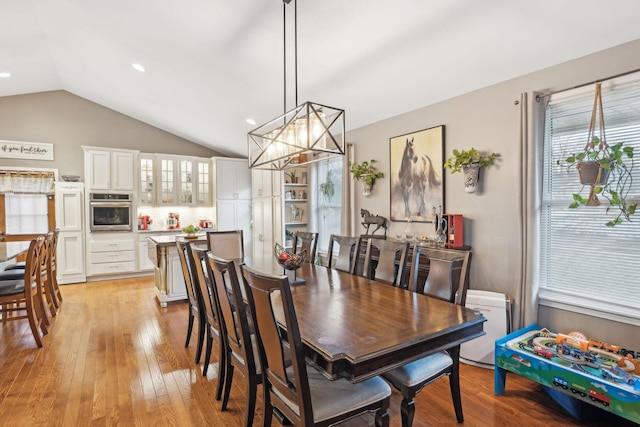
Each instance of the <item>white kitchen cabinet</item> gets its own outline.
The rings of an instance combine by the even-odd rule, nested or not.
[[[155,206],[194,206],[211,207],[211,171],[209,159],[186,156],[179,156],[159,154],[145,154],[140,156],[139,168],[141,176],[145,176],[145,183],[140,182],[140,205]],[[144,168],[149,169],[151,160],[155,165],[152,173],[143,173]],[[149,194],[143,195],[143,190]]]
[[[251,196],[251,174],[248,168],[248,161],[244,159],[221,158],[215,157],[212,161],[214,173],[214,189],[216,213],[216,226],[219,231],[235,230],[242,229],[243,233],[245,254],[252,254],[253,242],[251,224],[251,207],[252,203]]]
[[[212,168],[211,161],[208,159],[197,158],[196,161],[196,206],[208,207],[212,206],[212,174],[211,172]]]
[[[57,279],[59,284],[79,283],[86,281],[84,249],[84,232],[79,231],[77,232],[61,232],[58,237],[56,261],[56,267]]]
[[[191,206],[195,204],[194,191],[195,193],[195,178],[194,173],[195,159],[191,158],[182,158],[178,160],[178,202],[179,206]]]
[[[153,261],[149,259],[148,254],[148,242],[147,238],[150,237],[141,233],[140,237],[138,249],[138,263],[139,265],[138,270],[142,272],[145,271],[153,271],[154,266]]]
[[[156,206],[156,188],[157,190],[156,181],[156,165],[155,156],[146,154],[140,154],[138,158],[139,159],[138,163],[139,167],[138,172],[139,177],[138,198],[138,202],[139,206]]]
[[[87,265],[88,269],[87,276],[106,275],[116,276],[124,274],[131,273],[136,271],[136,258],[134,237],[134,233],[106,233],[104,234],[92,233],[92,240],[88,243],[89,247]]]
[[[251,174],[248,168],[248,161],[243,159],[213,158],[216,179],[215,194],[216,199],[223,200],[251,199]]]
[[[177,203],[177,187],[176,182],[177,164],[177,160],[175,157],[157,156],[158,170],[158,206],[175,206]]]
[[[84,237],[84,219],[83,215],[84,197],[84,183],[56,182],[55,189],[56,228],[60,230],[58,238],[56,257],[56,267],[57,279],[59,284],[77,283],[86,281]]]
[[[137,151],[133,150],[115,150],[96,147],[92,147],[82,146],[85,153],[85,177],[89,191],[134,191],[135,187],[135,170]]]

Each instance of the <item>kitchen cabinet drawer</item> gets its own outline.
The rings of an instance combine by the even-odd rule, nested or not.
[[[90,242],[90,252],[93,253],[115,251],[113,252],[126,251],[135,251],[135,244],[133,240],[118,240],[116,241],[96,241]]]
[[[132,251],[120,251],[98,252],[91,254],[91,264],[100,264],[114,262],[135,262],[135,253],[132,249]]]
[[[113,275],[125,273],[135,271],[135,261],[131,261],[127,262],[118,262],[92,263],[90,266],[90,271],[92,275]]]

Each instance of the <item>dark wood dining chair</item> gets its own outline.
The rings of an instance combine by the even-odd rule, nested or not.
[[[222,259],[233,260],[244,259],[243,230],[233,230],[231,231],[209,231],[206,233],[208,249],[216,256]]]
[[[287,276],[275,276],[263,274],[246,266],[242,266],[243,274],[251,313],[258,337],[263,374],[264,406],[264,426],[270,426],[274,415],[280,420],[286,419],[295,426],[328,426],[367,411],[375,411],[375,426],[389,426],[389,416],[387,412],[390,400],[391,389],[387,383],[378,376],[358,383],[352,383],[343,378],[332,381],[312,367],[306,364],[304,350]],[[287,333],[282,334],[279,323],[273,315],[278,312],[284,313],[283,324]],[[288,345],[283,345],[281,339],[283,335]],[[272,295],[276,290],[279,297]]]
[[[346,236],[335,235],[331,234],[329,241],[329,244],[327,254],[327,264],[328,268],[332,268],[354,274],[356,268],[357,250],[359,238]],[[336,248],[337,244],[337,253],[334,261],[334,251]]]
[[[406,259],[409,248],[409,242],[403,242],[379,239],[370,239],[368,241],[365,257],[364,272],[367,273],[369,278],[388,283],[401,288],[406,263]],[[377,264],[373,267],[374,256],[377,252]]]
[[[409,286],[410,290],[416,291],[457,304],[464,304],[468,287],[468,275],[471,252],[422,247],[417,244],[414,248]],[[459,423],[464,422],[460,392],[459,373],[459,362],[460,344],[443,351],[438,352],[384,373],[383,377],[399,390],[403,397],[401,407],[402,427],[408,427],[412,426],[415,410],[414,398],[425,386],[446,375],[449,376],[450,387],[456,418]],[[418,266],[422,256],[429,257],[429,272],[424,284],[418,284]]]
[[[23,319],[27,319],[36,344],[39,348],[43,346],[42,336],[48,334],[48,329],[44,320],[46,315],[43,297],[42,283],[40,278],[45,239],[44,235],[31,241],[27,254],[24,270],[17,270],[18,278],[7,276],[0,278],[0,312],[2,316],[0,323]]]
[[[189,244],[191,251],[192,261],[194,268],[194,282],[199,288],[202,297],[205,316],[206,336],[206,349],[203,367],[203,376],[207,375],[210,362],[214,339],[218,339],[218,374],[216,391],[215,400],[220,400],[222,396],[223,386],[225,378],[227,362],[226,358],[227,352],[226,336],[221,324],[220,309],[218,300],[213,285],[212,280],[208,273],[207,260],[208,249],[204,248],[199,248],[194,245]]]
[[[193,267],[190,262],[192,257],[188,254],[190,250],[189,243],[184,239],[177,238],[176,241],[177,250],[179,257],[188,297],[188,326],[185,344],[185,349],[189,346],[193,330],[194,322],[197,318],[197,346],[195,358],[195,363],[199,364],[201,356],[206,330],[202,297],[201,297],[199,288],[195,284],[193,278]]]
[[[257,385],[262,383],[262,377],[255,338],[250,329],[247,305],[243,298],[235,262],[231,260],[224,260],[208,252],[208,266],[220,308],[221,320],[220,322],[226,336],[226,360],[225,379],[221,410],[226,409],[232,385],[234,370],[237,369],[245,377],[246,387],[245,427],[252,427],[257,397]]]
[[[307,252],[307,262],[311,264],[315,263],[317,243],[318,237],[318,233],[314,232],[307,232],[297,231],[294,236],[294,253],[300,253],[304,250],[308,251]]]

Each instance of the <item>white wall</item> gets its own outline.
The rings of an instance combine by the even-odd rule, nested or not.
[[[389,138],[440,125],[445,125],[445,159],[450,156],[454,148],[463,149],[474,147],[482,151],[501,153],[502,157],[497,166],[482,172],[481,191],[471,194],[464,193],[462,175],[445,172],[445,212],[462,214],[465,219],[465,243],[473,248],[470,282],[471,288],[495,291],[515,295],[519,283],[518,266],[521,261],[518,225],[519,170],[519,106],[514,104],[522,92],[559,90],[640,68],[640,40],[633,42],[508,81],[348,132],[347,141],[355,144],[355,161],[359,162],[373,158],[378,160],[379,170],[385,172],[385,178],[377,182],[370,198],[361,196],[360,184],[356,184],[356,213],[362,208],[389,218],[390,195],[389,164]],[[563,332],[578,330],[588,335],[598,333],[599,338],[629,348],[640,350],[640,337],[636,328],[582,315],[544,308],[540,308],[538,324]],[[417,234],[429,235],[432,224],[413,224]],[[389,235],[402,232],[405,223],[390,223]]]

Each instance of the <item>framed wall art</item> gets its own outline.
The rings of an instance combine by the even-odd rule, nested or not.
[[[433,209],[441,205],[444,211],[444,175],[443,171],[444,135],[444,125],[431,128],[399,136],[390,138],[390,151],[391,221],[405,221],[410,218],[417,222],[433,222]]]

